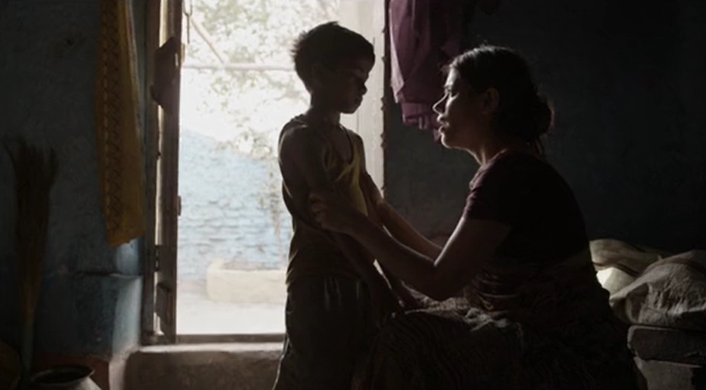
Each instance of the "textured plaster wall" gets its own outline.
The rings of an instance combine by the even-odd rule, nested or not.
[[[584,211],[591,238],[611,237],[672,251],[680,251],[706,246],[706,117],[703,107],[706,103],[706,48],[702,41],[706,33],[706,5],[702,2],[681,0],[667,4],[632,1],[565,2],[550,0],[533,1],[503,0],[496,15],[477,14],[468,27],[467,45],[485,42],[513,47],[523,52],[531,62],[542,90],[552,98],[557,110],[556,131],[549,141],[549,158],[570,183]],[[393,113],[388,127],[385,169],[387,192],[392,202],[424,232],[431,235],[451,232],[463,207],[468,182],[477,168],[471,159],[457,152],[448,152],[432,142],[431,135],[401,125],[398,114]]]
[[[0,137],[10,139],[21,134],[32,144],[56,150],[60,167],[59,175],[52,193],[52,205],[43,289],[38,308],[36,340],[38,352],[68,355],[109,357],[135,345],[138,339],[141,282],[138,256],[140,243],[134,242],[116,249],[110,248],[107,243],[99,193],[94,126],[94,89],[99,21],[99,1],[11,1],[0,15]],[[3,150],[0,155],[0,263],[0,338],[16,345],[19,339],[17,293],[12,236],[13,224],[12,212],[14,186],[10,162]],[[143,14],[142,5],[135,8],[138,20]]]

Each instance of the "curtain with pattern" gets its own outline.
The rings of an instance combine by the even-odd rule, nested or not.
[[[145,230],[144,205],[143,160],[140,133],[137,64],[132,9],[132,1],[120,0],[101,0],[100,13],[100,26],[98,50],[98,66],[96,78],[96,106],[97,150],[101,190],[109,244],[115,246],[126,243],[142,235]]]

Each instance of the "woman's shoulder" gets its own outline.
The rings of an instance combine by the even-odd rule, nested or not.
[[[516,183],[521,182],[529,182],[549,180],[558,178],[558,174],[554,168],[544,159],[540,157],[524,151],[507,150],[499,153],[479,169],[470,186],[499,182],[511,181]]]
[[[547,170],[553,170],[553,168],[549,162],[545,158],[529,152],[517,150],[505,150],[494,156],[488,164],[489,167],[508,169],[522,169],[527,170],[529,169],[546,171]]]

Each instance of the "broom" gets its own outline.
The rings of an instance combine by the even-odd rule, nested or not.
[[[19,139],[17,149],[13,152],[8,150],[12,161],[15,175],[16,201],[16,247],[22,333],[21,355],[23,368],[21,385],[23,389],[28,387],[32,364],[35,311],[41,287],[50,208],[50,191],[57,173],[57,160],[53,149],[47,155],[37,148],[29,145],[24,139]]]

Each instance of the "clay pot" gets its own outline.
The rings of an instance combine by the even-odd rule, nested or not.
[[[31,379],[32,386],[31,387],[32,390],[101,390],[90,378],[94,371],[90,367],[79,365],[63,365],[50,368],[33,375]]]

